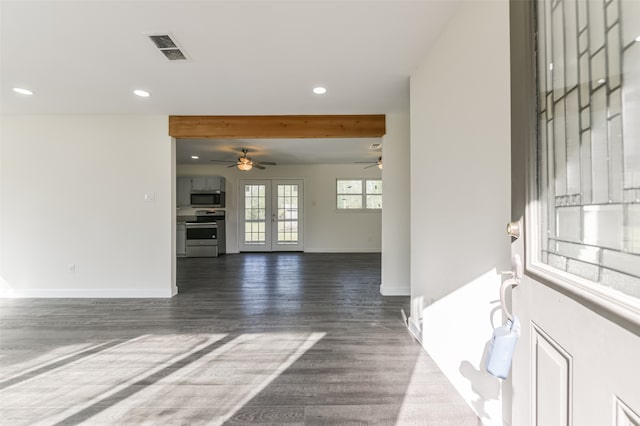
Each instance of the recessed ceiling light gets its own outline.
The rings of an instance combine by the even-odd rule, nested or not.
[[[636,42],[640,42],[640,35],[636,37],[635,40]]]
[[[325,94],[327,91],[327,89],[323,87],[315,87],[313,90],[314,93],[319,95],[321,94]]]
[[[199,159],[199,156],[193,155],[190,157],[195,160]]]
[[[149,97],[150,95],[150,93],[146,91],[138,89],[135,89],[133,93],[138,96],[141,97]]]
[[[599,79],[597,82],[598,84],[602,84],[605,83],[606,80],[603,78]]]
[[[13,87],[13,91],[19,93],[19,94],[28,95],[33,95],[33,92],[30,90],[22,88],[16,88],[18,87],[14,88]]]

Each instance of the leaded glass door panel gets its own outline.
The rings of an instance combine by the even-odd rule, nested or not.
[[[519,237],[511,239],[513,265],[524,262],[524,274],[515,274],[518,284],[512,292],[512,312],[519,318],[521,334],[514,353],[510,381],[503,384],[505,413],[511,413],[510,425],[569,425],[640,424],[640,394],[637,390],[640,373],[640,260],[638,176],[640,162],[640,0],[510,0],[511,38],[512,220],[520,222]]]
[[[640,0],[539,0],[537,4],[538,136],[537,200],[539,207],[539,240],[535,252],[536,260],[572,277],[597,291],[619,293],[619,298],[640,297]]]

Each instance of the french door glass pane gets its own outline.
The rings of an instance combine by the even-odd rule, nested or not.
[[[266,189],[265,185],[245,185],[245,213],[245,233],[244,240],[245,244],[254,245],[264,245],[266,242]]]
[[[640,0],[537,0],[538,120],[539,125],[537,178],[540,227],[538,260],[568,273],[617,290],[631,296],[640,297],[640,119]]]
[[[297,244],[299,240],[298,227],[299,200],[298,195],[298,184],[277,184],[277,191],[277,244]]]

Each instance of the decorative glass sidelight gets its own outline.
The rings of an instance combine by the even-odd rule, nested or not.
[[[537,175],[540,227],[540,245],[539,260],[555,268],[636,297],[640,297],[640,0],[537,0],[538,153]]]

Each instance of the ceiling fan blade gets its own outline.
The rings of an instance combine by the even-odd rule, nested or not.
[[[263,166],[255,163],[253,163],[253,167],[258,169],[263,170],[267,168]]]
[[[377,162],[367,161],[360,161],[356,162],[353,163],[357,164],[377,164]]]
[[[274,162],[264,162],[260,161],[260,162],[254,162],[254,166],[257,163],[257,164],[264,165],[274,165],[272,166],[278,165]]]
[[[377,163],[375,163],[369,166],[363,168],[365,169],[371,168],[374,167],[375,167],[379,164]]]
[[[209,161],[214,162],[231,163],[235,163],[235,161],[227,160],[211,160]]]
[[[234,162],[235,163],[228,166],[226,167],[229,168],[235,167],[238,165]]]

